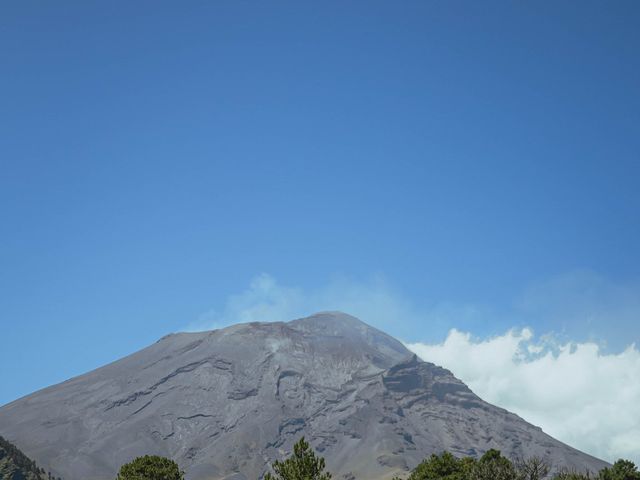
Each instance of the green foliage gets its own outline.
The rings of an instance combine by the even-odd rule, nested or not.
[[[522,470],[517,469],[510,460],[502,456],[498,450],[488,450],[478,461],[470,457],[458,458],[447,452],[437,455],[433,454],[418,465],[409,476],[407,480],[541,480],[542,477],[536,477],[534,467],[538,467],[522,461]],[[527,471],[530,475],[526,475]]]
[[[17,447],[0,436],[0,479],[7,480],[41,480],[45,478],[44,469],[40,469],[35,462],[29,458]]]
[[[184,480],[184,472],[180,470],[177,463],[165,457],[145,455],[145,456],[136,458],[131,462],[123,465],[118,472],[116,480]]]
[[[433,454],[422,462],[412,471],[407,480],[543,480],[551,478],[551,464],[539,457],[532,457],[513,461],[503,456],[499,450],[491,449],[478,460],[469,457],[458,458],[448,452],[437,455]],[[561,470],[552,477],[555,480],[640,480],[635,466],[631,462],[619,461],[609,469],[604,469],[599,476],[572,470]],[[401,480],[398,476],[392,480]]]
[[[294,451],[291,457],[281,462],[276,460],[272,466],[274,474],[268,473],[265,475],[264,480],[331,480],[331,474],[324,471],[325,467],[325,460],[321,457],[317,457],[307,441],[302,437],[294,446]]]
[[[411,473],[408,480],[467,480],[477,461],[471,458],[459,459],[448,452],[444,452],[440,455],[432,454],[429,458],[420,463]]]
[[[513,461],[503,456],[499,450],[490,449],[479,460],[469,457],[459,458],[448,452],[444,452],[439,455],[433,454],[421,462],[410,474],[406,480],[544,480],[550,478],[551,466],[543,459],[535,457]],[[273,473],[265,473],[264,480],[331,480],[332,475],[325,471],[325,459],[317,456],[303,436],[294,446],[292,455],[284,461],[275,461],[272,466]],[[184,480],[184,472],[180,470],[177,463],[165,457],[145,455],[137,458],[121,467],[115,480]],[[0,480],[60,480],[52,476],[25,455],[15,446],[0,436]],[[559,470],[552,476],[553,480],[640,480],[640,472],[633,462],[621,459],[611,466],[603,469],[597,474],[566,469]],[[392,480],[402,480],[399,476]]]
[[[614,464],[612,467],[601,470],[599,476],[599,480],[640,480],[640,473],[634,463],[630,461],[619,459]]]
[[[500,451],[493,449],[489,449],[474,466],[469,477],[470,480],[517,480],[516,470],[512,462],[508,459],[501,455]]]
[[[500,451],[491,448],[478,461],[470,457],[458,458],[447,452],[437,455],[433,454],[418,465],[412,472],[407,480],[542,480],[549,477],[550,465],[538,456],[514,462],[501,455]],[[394,480],[400,480],[397,476]]]

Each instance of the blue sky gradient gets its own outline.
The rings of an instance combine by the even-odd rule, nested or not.
[[[539,333],[560,332],[575,340],[594,339],[618,350],[640,338],[640,130],[640,2],[493,2],[189,2],[26,2],[0,6],[0,318],[2,334],[0,404],[123,356],[220,309],[262,272],[305,292],[322,289],[339,277],[364,286],[380,277],[413,313],[383,325],[408,341],[439,341],[455,326],[483,337],[528,324]]]

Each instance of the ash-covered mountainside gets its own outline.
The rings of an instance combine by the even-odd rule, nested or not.
[[[461,455],[478,455],[493,447],[512,457],[537,455],[549,458],[555,465],[598,470],[606,464],[555,440],[517,416],[481,400],[446,369],[418,360],[399,341],[343,313],[324,313],[289,322],[243,324],[209,332],[172,334],[143,350],[97,370],[40,391],[0,408],[0,433],[44,467],[67,480],[113,479],[120,465],[141,454],[159,454],[177,460],[190,480],[226,478],[260,479],[268,463],[286,453],[300,436],[305,435],[327,460],[328,468],[339,478],[387,478],[414,466],[428,454],[446,449]]]

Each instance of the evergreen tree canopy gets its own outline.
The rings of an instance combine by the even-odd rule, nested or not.
[[[464,480],[469,478],[469,474],[476,462],[470,458],[459,459],[448,452],[444,452],[440,455],[432,454],[429,458],[420,463],[413,471],[407,480]]]
[[[627,460],[620,459],[615,462],[613,466],[609,468],[605,468],[600,471],[599,480],[640,480],[640,473],[634,463]]]
[[[512,480],[517,478],[517,474],[513,463],[507,458],[501,455],[500,451],[495,449],[491,449],[486,452],[474,466],[472,474],[470,478],[473,480]]]
[[[45,471],[37,466],[36,462],[27,457],[20,449],[0,436],[0,479],[5,480],[41,480],[46,478]]]
[[[131,462],[123,465],[118,472],[116,480],[184,480],[184,472],[180,470],[178,464],[172,460],[160,456],[145,455],[145,456],[136,458]]]
[[[268,473],[265,475],[264,480],[331,480],[331,474],[324,471],[325,467],[325,460],[321,457],[317,457],[307,441],[302,437],[294,446],[294,451],[291,457],[281,462],[276,460],[272,466],[274,474]]]

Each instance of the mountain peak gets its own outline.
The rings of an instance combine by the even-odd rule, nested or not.
[[[536,455],[550,458],[556,465],[597,470],[605,464],[560,443],[513,414],[482,401],[447,370],[419,360],[401,342],[350,315],[340,312],[322,312],[289,322],[247,323],[207,332],[172,335],[132,355],[94,371],[40,391],[0,408],[1,432],[13,439],[37,462],[66,480],[105,480],[114,477],[118,467],[137,455],[154,454],[171,457],[184,468],[190,480],[234,478],[240,480],[261,477],[268,463],[281,457],[303,435],[326,457],[328,467],[339,478],[389,478],[417,465],[426,455],[447,450],[459,455],[479,455],[493,447],[510,456]]]
[[[341,311],[320,311],[306,317],[304,317],[286,322],[290,324],[298,322],[313,323],[341,323],[353,325],[363,325],[369,327],[366,323],[354,316]]]
[[[383,335],[389,336],[369,325],[356,317],[340,311],[327,311],[325,312],[319,312],[312,315],[287,322],[287,325],[299,331],[324,335],[343,335],[347,336],[356,335],[364,335],[376,332]]]

